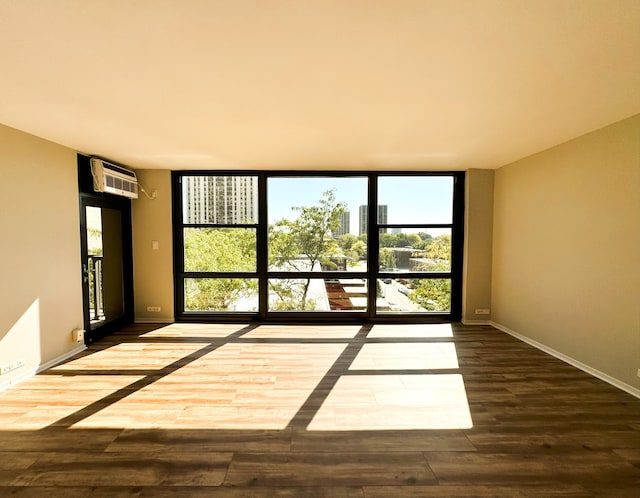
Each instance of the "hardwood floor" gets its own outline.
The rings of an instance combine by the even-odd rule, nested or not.
[[[133,325],[91,346],[87,351],[0,394],[0,496],[103,497],[371,497],[583,496],[640,497],[640,401],[489,326],[438,325],[310,326],[173,324],[168,326]]]

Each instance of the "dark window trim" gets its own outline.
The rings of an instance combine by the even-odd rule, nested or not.
[[[177,321],[223,321],[242,322],[251,321],[285,323],[298,323],[310,320],[335,323],[370,322],[378,323],[401,322],[424,323],[461,320],[462,310],[462,278],[463,272],[465,171],[336,171],[314,170],[305,171],[287,170],[268,171],[256,170],[172,170],[172,211],[174,262],[174,293],[175,317]],[[369,292],[367,311],[325,312],[302,311],[296,312],[268,311],[268,279],[290,277],[292,273],[268,271],[267,250],[268,223],[266,214],[268,209],[267,198],[268,178],[296,178],[366,178],[368,182],[368,231],[367,272],[309,272],[295,273],[302,278],[365,278],[369,280],[368,289],[375,289],[377,278],[406,278],[451,279],[451,308],[449,312],[386,314],[376,312],[376,291]],[[182,224],[182,195],[181,180],[182,176],[256,176],[258,180],[258,205],[259,221],[255,224]],[[453,177],[452,223],[377,224],[377,177],[401,177],[419,176],[432,177]],[[184,272],[184,251],[181,232],[183,228],[255,228],[257,240],[256,272]],[[452,240],[451,272],[387,272],[379,270],[378,258],[379,232],[380,228],[450,228]],[[183,279],[188,278],[258,278],[259,312],[206,312],[184,311]]]

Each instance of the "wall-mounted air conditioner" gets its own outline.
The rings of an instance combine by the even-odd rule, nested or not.
[[[138,184],[135,172],[131,171],[98,158],[91,158],[90,162],[93,179],[94,189],[97,192],[104,192],[136,199],[138,198]]]

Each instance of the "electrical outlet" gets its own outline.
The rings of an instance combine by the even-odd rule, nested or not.
[[[640,368],[639,367],[637,371],[637,375],[640,379]]]
[[[85,331],[82,329],[76,329],[72,330],[72,341],[77,342],[75,343],[80,343],[84,341],[84,335]]]
[[[26,364],[24,359],[19,359],[9,363],[8,363],[0,367],[0,375],[3,375],[22,367]]]
[[[477,308],[479,309],[475,309],[475,314],[478,315],[489,315],[490,313],[490,309],[486,308]]]
[[[147,311],[152,312],[159,312],[161,311],[161,307],[157,306],[148,306],[147,309]]]

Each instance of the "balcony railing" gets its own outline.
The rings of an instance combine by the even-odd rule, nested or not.
[[[89,287],[89,298],[90,318],[92,322],[99,321],[103,321],[105,318],[104,309],[102,265],[103,255],[88,255],[88,261]]]

